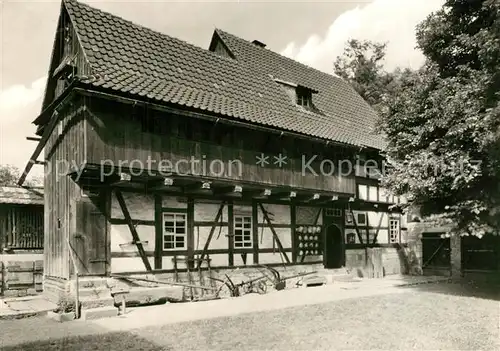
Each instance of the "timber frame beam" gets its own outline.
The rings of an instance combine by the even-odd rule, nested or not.
[[[133,242],[136,244],[138,251],[146,269],[148,272],[152,271],[152,268],[143,246],[138,235],[136,228],[134,225],[131,217],[122,194],[118,189],[115,189],[115,195],[119,204],[133,238]]]

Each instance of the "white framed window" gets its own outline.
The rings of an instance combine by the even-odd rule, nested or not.
[[[253,243],[252,240],[252,220],[251,216],[241,215],[234,215],[234,248],[251,248]]]
[[[378,188],[375,186],[371,186],[369,187],[368,196],[368,201],[378,202]]]
[[[400,220],[398,219],[390,219],[389,222],[389,242],[392,243],[399,243],[400,241],[400,232],[401,234],[400,227]]]
[[[163,250],[169,251],[170,250],[181,250],[186,249],[187,243],[187,213],[180,213],[164,212],[163,215]]]
[[[358,185],[358,197],[362,200],[368,200],[368,186],[366,185],[360,185],[362,184]]]
[[[330,217],[342,217],[342,209],[338,208],[325,208],[325,216]]]

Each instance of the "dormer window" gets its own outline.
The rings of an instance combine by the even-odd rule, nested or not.
[[[293,103],[303,108],[316,113],[321,113],[314,105],[312,96],[319,91],[300,85],[290,82],[285,81],[275,78],[273,78],[276,83],[280,84],[284,89],[287,94],[290,98]]]
[[[313,107],[312,102],[312,91],[309,89],[302,87],[298,86],[296,89],[297,103],[299,105],[307,108],[311,108]]]

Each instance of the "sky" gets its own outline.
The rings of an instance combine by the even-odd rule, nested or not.
[[[351,38],[388,42],[386,68],[391,70],[398,66],[416,68],[423,63],[423,56],[415,47],[415,26],[443,4],[442,0],[360,0],[274,1],[202,1],[132,0],[79,0],[131,21],[189,42],[207,49],[214,29],[219,28],[250,41],[256,39],[267,44],[267,48],[331,74],[335,58],[342,53],[346,41]],[[35,128],[31,122],[39,115],[60,7],[60,1],[42,0],[0,0],[0,164],[10,164],[23,169],[34,150],[36,142],[26,140],[26,136],[34,136]],[[40,176],[43,170],[41,166],[33,166],[32,175]]]

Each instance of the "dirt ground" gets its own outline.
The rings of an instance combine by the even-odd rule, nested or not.
[[[4,350],[121,350],[125,349],[144,350],[306,350],[318,349],[341,350],[380,349],[391,350],[412,349],[495,350],[500,349],[500,294],[497,287],[480,287],[463,284],[439,283],[400,288],[358,288],[334,290],[330,287],[310,288],[259,296],[249,296],[231,300],[141,308],[134,310],[125,317],[103,319],[98,321],[59,323],[42,318],[8,321],[0,321],[0,347]]]

